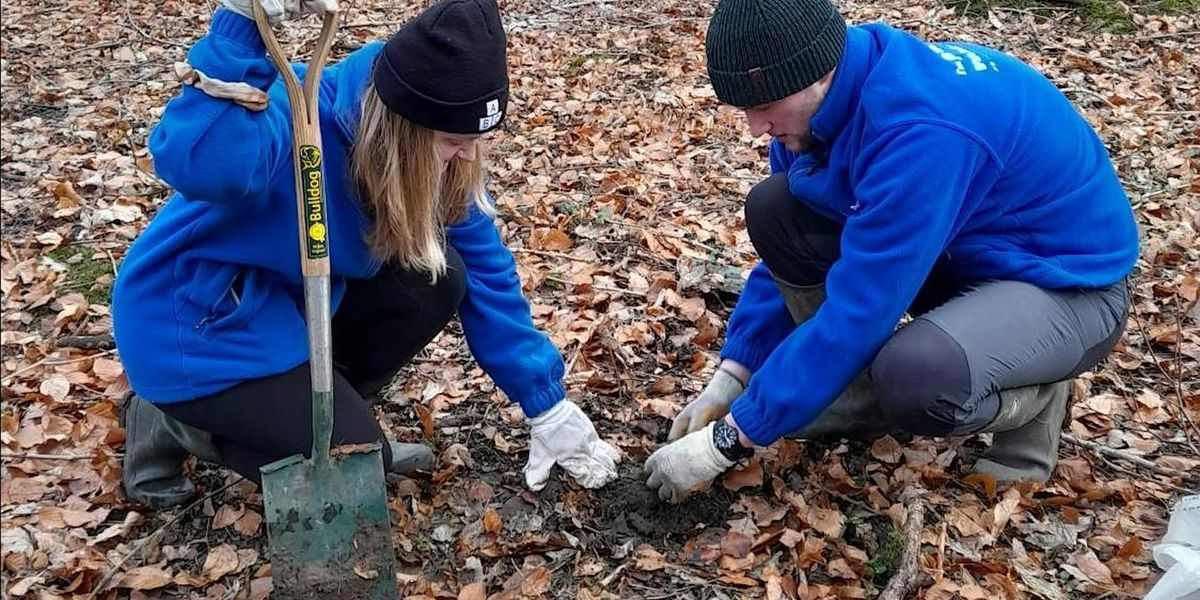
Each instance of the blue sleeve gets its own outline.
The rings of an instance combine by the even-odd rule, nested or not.
[[[851,174],[857,210],[848,218],[842,235],[840,259],[833,264],[826,280],[827,298],[814,316],[793,331],[770,355],[742,395],[730,409],[738,426],[755,444],[766,445],[814,420],[871,360],[891,335],[970,206],[979,202],[995,179],[997,170],[985,148],[961,133],[935,125],[913,125],[885,133],[863,150]]]
[[[168,103],[161,119],[149,138],[149,146],[158,176],[188,199],[233,204],[264,198],[276,170],[290,159],[291,143],[290,111],[286,102],[273,97],[265,110],[257,112],[246,109],[229,100],[214,98],[191,86],[184,85],[181,94]],[[254,21],[222,8],[215,13],[208,33],[194,44],[188,54],[188,64],[211,77],[230,82],[244,82],[266,91],[277,78],[278,72],[267,56]]]
[[[752,271],[742,291],[729,321],[726,340],[720,354],[721,359],[733,360],[753,372],[758,371],[771,353],[796,326],[767,266],[760,262]]]
[[[514,258],[503,242],[492,218],[474,206],[464,222],[447,228],[447,240],[460,254],[466,266],[467,290],[458,311],[467,342],[476,360],[509,398],[519,403],[527,417],[535,417],[556,404],[565,397],[563,360],[560,353],[545,333],[534,327],[528,303],[522,294]]]
[[[757,371],[773,350],[794,328],[794,322],[767,266],[760,262],[752,271],[740,295],[728,325],[726,341],[721,350],[720,358],[733,360],[753,372]],[[768,155],[771,174],[786,172],[796,157],[777,140],[771,140]]]

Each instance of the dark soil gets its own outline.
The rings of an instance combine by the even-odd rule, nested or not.
[[[282,600],[317,598],[336,598],[344,600],[364,600],[390,596],[396,592],[380,594],[381,589],[394,585],[394,579],[383,577],[391,567],[390,559],[394,552],[391,543],[391,531],[388,526],[378,524],[361,529],[354,537],[349,556],[333,560],[305,560],[293,557],[289,553],[276,551],[272,555],[273,599]]]

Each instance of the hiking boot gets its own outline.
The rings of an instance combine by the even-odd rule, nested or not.
[[[386,472],[406,475],[415,471],[431,469],[435,462],[434,455],[431,449],[423,444],[388,441],[392,455],[392,460]]]
[[[979,432],[994,432],[992,445],[974,465],[973,473],[993,476],[998,483],[1011,483],[1019,480],[1048,481],[1056,466],[1061,433],[1069,406],[1071,381],[1061,381],[1054,383],[1029,386],[999,391],[1000,409],[997,417]]]

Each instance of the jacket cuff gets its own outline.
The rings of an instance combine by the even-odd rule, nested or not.
[[[757,403],[744,394],[732,404],[730,412],[737,426],[755,445],[763,447],[769,446],[778,439],[771,430],[772,426],[769,421],[760,420],[759,415],[762,411],[756,405]]]
[[[214,14],[210,27],[210,35],[216,36],[253,50],[265,51],[265,46],[253,20],[221,6]]]
[[[756,346],[747,341],[735,338],[726,341],[722,349],[719,357],[723,360],[727,359],[732,360],[746,367],[752,374],[758,371],[772,352]]]
[[[549,386],[532,394],[519,402],[520,405],[526,417],[530,419],[537,417],[556,405],[565,398],[566,394],[565,387],[561,381],[553,383]]]

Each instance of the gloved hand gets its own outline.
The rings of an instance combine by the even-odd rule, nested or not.
[[[685,407],[676,417],[669,433],[668,440],[673,441],[699,430],[708,424],[726,415],[730,411],[730,406],[744,391],[744,387],[740,380],[724,369],[718,369],[709,383],[699,396]]]
[[[716,447],[713,440],[714,424],[710,422],[705,427],[659,449],[648,458],[644,466],[644,472],[648,475],[647,486],[657,490],[660,499],[673,503],[678,503],[702,486],[709,483],[732,466],[735,462],[725,457]]]
[[[616,465],[621,456],[614,447],[600,439],[591,421],[575,403],[564,400],[537,417],[530,419],[531,435],[529,459],[524,471],[527,485],[532,491],[539,491],[546,485],[553,465],[558,464],[581,485],[586,488],[600,488],[618,476]]]
[[[336,12],[338,8],[337,0],[261,0],[262,6],[271,23],[276,24],[282,21],[295,19],[308,14],[319,14],[329,12]],[[250,19],[254,20],[253,3],[260,0],[221,0],[224,7]]]

